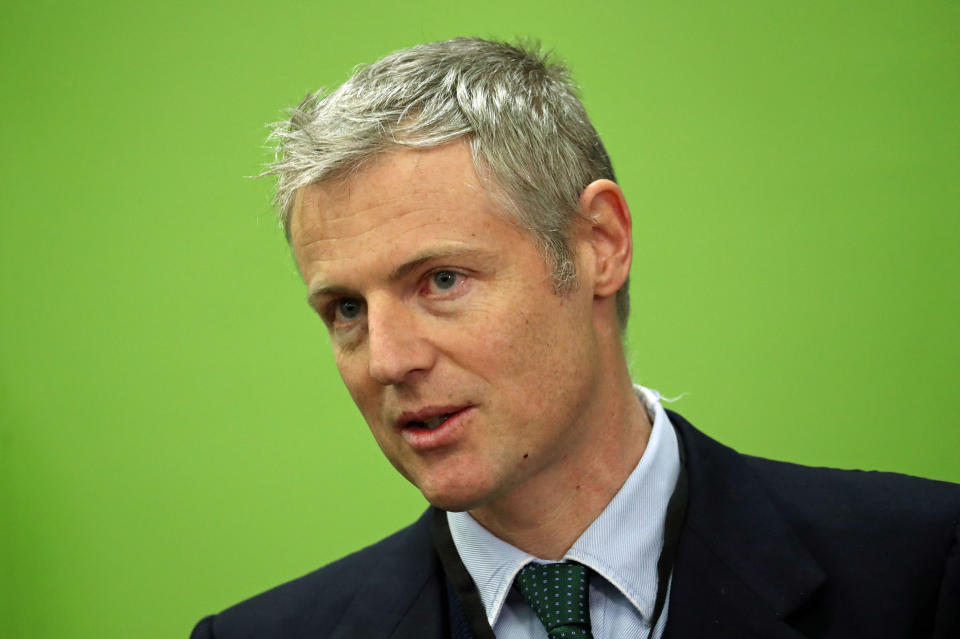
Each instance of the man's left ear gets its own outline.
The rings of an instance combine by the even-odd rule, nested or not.
[[[589,183],[580,196],[580,211],[588,220],[590,236],[588,240],[592,246],[595,261],[594,296],[599,297],[613,296],[627,280],[632,260],[632,224],[630,211],[622,191],[614,181],[602,179]]]

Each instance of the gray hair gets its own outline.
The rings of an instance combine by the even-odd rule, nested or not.
[[[533,46],[512,45],[467,37],[425,44],[394,53],[370,65],[358,67],[351,78],[333,92],[317,91],[290,112],[290,120],[274,124],[269,140],[276,145],[276,158],[263,175],[278,175],[276,199],[280,220],[289,241],[292,207],[298,190],[316,182],[346,177],[390,147],[431,148],[462,138],[468,141],[477,173],[519,226],[529,231],[552,268],[557,294],[568,292],[576,285],[575,266],[569,236],[571,225],[579,215],[579,198],[584,188],[596,179],[616,179],[608,156],[579,98],[567,68]],[[617,293],[616,306],[621,330],[625,327],[629,309],[628,286],[626,282]]]

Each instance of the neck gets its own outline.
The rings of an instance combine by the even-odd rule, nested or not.
[[[599,515],[620,489],[641,458],[648,442],[652,426],[642,402],[636,396],[624,363],[620,382],[606,387],[613,392],[604,393],[602,409],[593,413],[590,427],[584,429],[585,435],[571,450],[568,456],[553,467],[532,477],[508,494],[470,511],[471,515],[494,535],[536,557],[548,560],[560,560],[579,537]]]

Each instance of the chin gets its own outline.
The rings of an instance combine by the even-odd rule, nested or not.
[[[451,485],[441,485],[422,483],[417,485],[425,499],[435,507],[447,511],[458,512],[472,510],[488,502],[490,492],[485,486],[467,485],[459,481]]]

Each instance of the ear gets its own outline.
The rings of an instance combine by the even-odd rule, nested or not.
[[[594,267],[594,297],[612,297],[627,280],[632,262],[632,223],[630,211],[622,191],[614,181],[603,179],[593,182],[586,187],[580,196],[580,210],[590,226],[590,242],[595,262]]]

